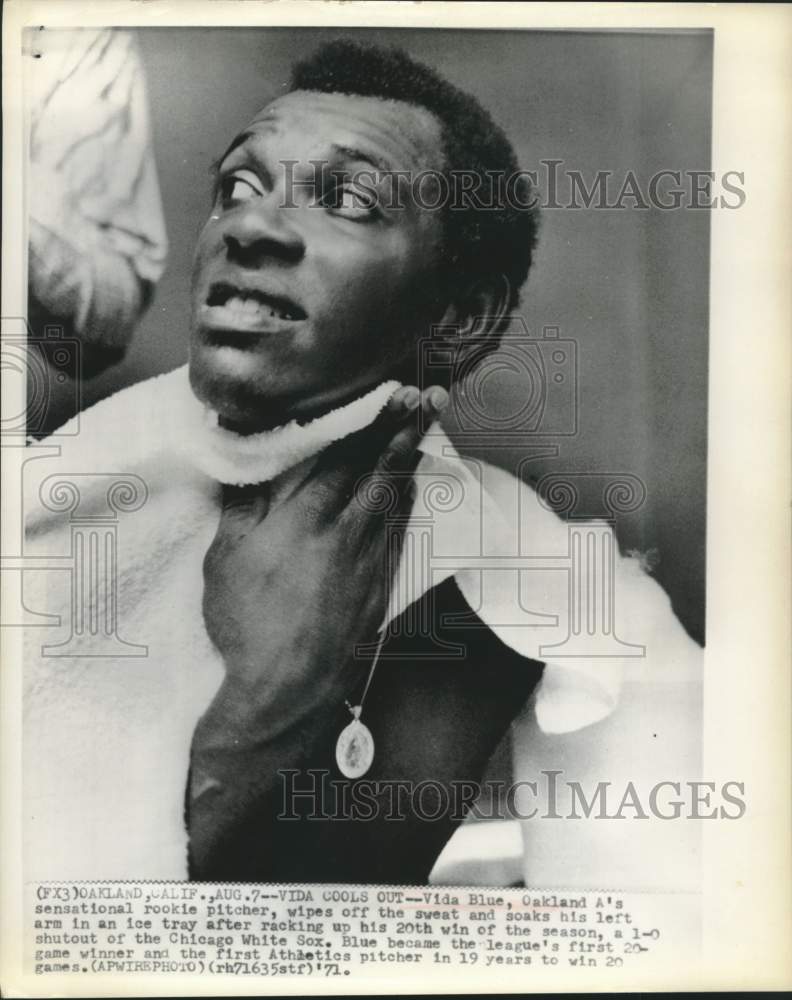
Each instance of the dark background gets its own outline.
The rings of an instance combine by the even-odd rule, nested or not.
[[[287,84],[290,64],[324,40],[343,34],[402,46],[481,99],[512,140],[524,169],[540,169],[540,160],[557,159],[591,179],[597,170],[614,170],[617,191],[626,172],[632,169],[645,189],[652,174],[662,169],[707,170],[710,164],[712,43],[710,32],[522,32],[385,29],[379,30],[154,28],[138,32],[149,85],[154,140],[171,250],[168,266],[125,362],[82,388],[86,405],[135,381],[182,364],[187,358],[189,269],[194,242],[209,209],[209,167],[238,129]],[[704,641],[704,593],[709,232],[708,210],[545,210],[536,262],[524,295],[522,313],[532,333],[550,325],[579,345],[579,432],[563,440],[558,457],[539,460],[529,470],[532,479],[551,472],[629,473],[645,481],[648,499],[638,511],[621,517],[616,525],[622,549],[658,550],[654,574],[671,596],[676,612],[695,639]],[[474,451],[514,471],[525,450],[517,445]],[[506,375],[499,386],[503,398],[519,399],[528,389]]]

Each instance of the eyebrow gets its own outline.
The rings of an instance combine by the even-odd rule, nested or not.
[[[213,202],[217,197],[220,184],[220,170],[224,162],[230,155],[233,151],[250,139],[256,136],[255,132],[249,130],[241,132],[234,138],[224,152],[209,165],[209,172],[211,180],[211,198]]]
[[[393,167],[386,159],[378,157],[374,154],[352,147],[337,144],[333,144],[331,148],[336,157],[352,161],[358,161],[367,163],[376,169],[383,172],[393,172]]]
[[[335,158],[355,162],[362,162],[368,164],[377,170],[386,173],[393,173],[393,167],[386,159],[369,152],[357,148],[339,144],[332,144],[331,149]],[[234,138],[226,149],[210,166],[210,172],[212,179],[212,198],[216,198],[219,182],[219,174],[221,166],[233,151],[250,139],[255,138],[258,133],[248,130],[240,133]]]
[[[240,133],[234,138],[226,149],[211,165],[211,172],[216,175],[220,167],[227,157],[237,148],[254,135],[252,131],[245,131]]]

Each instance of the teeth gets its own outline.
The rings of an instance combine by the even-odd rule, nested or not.
[[[225,304],[225,308],[237,314],[243,318],[266,315],[272,318],[287,319],[291,318],[290,314],[285,312],[281,312],[263,304],[253,297],[243,297],[235,295],[229,298]]]

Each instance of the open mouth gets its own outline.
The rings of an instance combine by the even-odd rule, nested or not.
[[[253,289],[242,289],[226,283],[215,283],[210,288],[205,305],[211,307],[223,307],[231,318],[236,317],[244,324],[267,318],[293,322],[306,319],[307,315],[303,309],[287,298],[269,294]]]

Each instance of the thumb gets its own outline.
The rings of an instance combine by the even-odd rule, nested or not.
[[[321,453],[301,491],[300,500],[310,508],[322,511],[323,516],[333,518],[348,504],[358,479],[375,468],[384,450],[396,432],[410,420],[415,421],[419,395],[417,388],[410,392],[410,387],[400,387],[371,424],[333,443]]]

